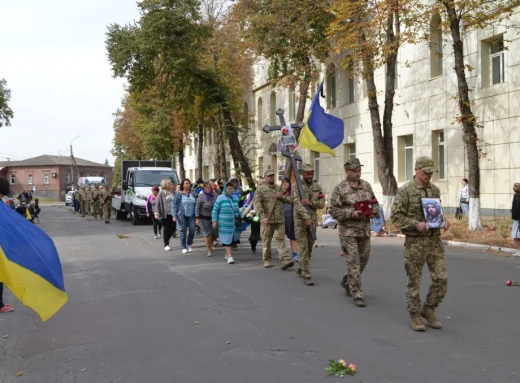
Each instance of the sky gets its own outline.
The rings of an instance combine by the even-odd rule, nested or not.
[[[19,160],[45,154],[70,156],[70,141],[75,139],[72,143],[75,157],[101,163],[107,159],[113,166],[113,158],[110,153],[113,137],[113,114],[120,105],[124,92],[124,79],[113,79],[104,44],[107,25],[114,23],[125,24],[139,18],[136,0],[34,0],[16,1],[0,0],[0,77],[5,79],[12,95],[9,105],[15,112],[10,127],[0,127],[0,161]]]

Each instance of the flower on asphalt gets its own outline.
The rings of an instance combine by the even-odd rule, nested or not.
[[[345,360],[341,359],[337,361],[340,363],[341,363],[345,368],[347,364],[346,364]]]
[[[356,371],[356,367],[355,365],[351,363],[348,367],[351,372],[355,373]]]

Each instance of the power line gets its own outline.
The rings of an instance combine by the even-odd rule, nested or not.
[[[0,154],[6,155],[10,157],[8,158],[16,157],[17,158],[24,158],[24,159],[28,157],[14,155],[2,152],[0,152]],[[7,158],[9,157],[1,157],[3,158]]]

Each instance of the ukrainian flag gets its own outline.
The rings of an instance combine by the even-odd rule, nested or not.
[[[304,127],[300,135],[299,145],[316,152],[328,153],[335,157],[333,149],[340,145],[343,141],[344,137],[344,124],[343,120],[326,113],[319,103],[319,96],[323,87],[323,83],[321,83],[311,103],[310,112]]]
[[[24,304],[36,311],[44,322],[53,316],[67,302],[68,298],[64,288],[64,283],[61,265],[58,253],[51,238],[39,228],[3,203],[0,203],[0,221],[2,225],[0,232],[0,281],[7,285],[14,295]]]

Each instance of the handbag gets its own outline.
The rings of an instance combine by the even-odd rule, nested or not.
[[[235,227],[237,228],[241,228],[243,224],[243,219],[240,215],[240,214],[237,215],[235,211],[233,206],[229,197],[227,197],[228,201],[230,204],[234,213],[235,217]]]
[[[461,207],[457,207],[456,209],[455,218],[459,220],[461,220],[463,218],[463,214],[462,209]]]

